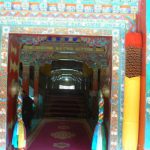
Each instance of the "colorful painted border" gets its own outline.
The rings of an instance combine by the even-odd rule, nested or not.
[[[129,13],[136,14],[138,10],[138,0],[131,0],[127,2],[125,1],[127,0],[114,0],[116,1],[108,0],[107,1],[101,0],[73,0],[42,0],[44,1],[38,0],[21,0],[23,1],[17,0],[1,0],[0,3],[0,10],[20,10],[39,11],[48,11],[73,12],[85,12],[94,13],[92,12],[99,13]]]
[[[110,132],[110,141],[109,146],[110,144],[111,149],[121,149],[117,147],[122,145],[120,139],[121,139],[122,127],[121,125],[122,121],[122,113],[123,95],[124,91],[123,87],[124,83],[124,51],[125,53],[124,44],[124,38],[125,34],[130,28],[134,29],[134,24],[131,23],[131,19],[126,19],[129,17],[119,16],[119,20],[113,16],[102,15],[102,20],[97,19],[93,19],[73,18],[75,19],[69,18],[67,19],[64,17],[55,18],[55,16],[49,18],[43,17],[40,18],[34,17],[31,20],[31,17],[0,17],[1,22],[0,23],[0,30],[1,35],[0,37],[1,41],[0,46],[1,50],[0,65],[1,63],[0,70],[0,86],[1,84],[0,91],[1,91],[0,96],[0,113],[3,115],[0,119],[0,126],[2,130],[0,130],[0,149],[2,146],[6,147],[6,127],[7,101],[6,103],[7,97],[7,70],[8,48],[8,38],[10,33],[25,34],[47,34],[54,35],[52,34],[59,35],[76,35],[99,36],[112,36],[112,72],[111,105],[111,118],[110,123],[111,121]],[[3,98],[6,100],[2,103]]]

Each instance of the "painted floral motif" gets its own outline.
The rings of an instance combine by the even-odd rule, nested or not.
[[[51,133],[51,136],[54,138],[63,140],[70,139],[75,136],[75,134],[71,132],[67,131],[59,131]]]
[[[58,143],[54,143],[53,146],[54,147],[60,149],[62,149],[70,147],[70,144],[62,142]]]

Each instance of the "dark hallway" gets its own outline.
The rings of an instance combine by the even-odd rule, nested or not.
[[[86,66],[89,71],[89,75],[87,72],[84,72],[83,66],[85,67],[82,62],[62,60],[58,60],[60,61],[54,61],[51,66],[49,64],[49,70],[51,67],[50,75],[50,76],[47,75],[43,72],[45,65],[41,67],[40,78],[40,87],[42,87],[43,91],[47,91],[45,93],[45,97],[43,106],[44,112],[43,117],[66,117],[85,118],[89,116],[87,116],[88,108],[88,95],[90,90],[91,90],[92,68],[91,70]]]

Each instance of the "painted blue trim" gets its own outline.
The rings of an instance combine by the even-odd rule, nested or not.
[[[146,123],[145,128],[145,143],[144,147],[145,149],[149,149],[150,150],[150,62],[147,62],[146,71],[147,71],[146,74],[146,121],[145,125]],[[147,51],[147,57],[150,56],[150,53],[148,48]]]
[[[147,60],[146,65],[147,63],[146,68],[146,120],[145,125],[146,123],[145,128],[145,142],[144,149],[146,150],[150,150],[150,60],[148,59],[150,56],[149,40],[150,30],[150,8],[149,10],[150,4],[150,0],[146,0],[146,20],[147,36],[147,55],[146,53]]]
[[[147,28],[147,32],[150,33],[150,8],[149,10],[150,6],[150,1],[148,0],[146,0],[146,22]]]

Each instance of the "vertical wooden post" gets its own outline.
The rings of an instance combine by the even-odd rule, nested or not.
[[[98,91],[98,70],[97,69],[93,69],[93,91],[96,92]]]
[[[93,83],[92,87],[93,101],[93,116],[95,117],[97,114],[97,110],[98,102],[96,98],[98,90],[98,70],[97,69],[93,69]]]
[[[23,63],[23,78],[22,87],[24,91],[25,91],[28,96],[29,93],[29,69],[30,65],[28,64]]]
[[[34,101],[37,102],[38,102],[39,86],[39,66],[37,65],[35,65],[34,70]]]

